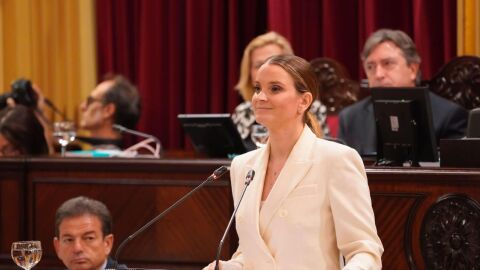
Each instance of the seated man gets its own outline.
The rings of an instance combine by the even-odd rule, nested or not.
[[[398,30],[382,29],[375,32],[367,39],[361,56],[370,87],[414,87],[419,80],[419,68],[421,60],[415,45],[409,36],[403,32]],[[339,132],[338,137],[351,147],[356,149],[362,155],[375,155],[377,150],[377,141],[375,121],[371,96],[345,108],[339,113]],[[448,100],[429,92],[429,96],[431,104],[434,129],[437,141],[441,138],[459,138],[464,136],[467,123],[468,113],[464,108]]]
[[[81,113],[80,128],[90,132],[90,137],[78,137],[78,139],[90,144],[95,148],[122,148],[122,137],[118,130],[113,128],[114,123],[134,130],[140,116],[140,98],[137,89],[127,79],[118,75],[113,77],[108,78],[96,86],[85,101],[80,105]]]
[[[111,268],[115,266],[114,260],[109,257],[113,245],[114,237],[112,233],[112,221],[110,213],[106,206],[101,202],[85,197],[76,197],[66,201],[58,208],[55,218],[55,236],[53,242],[56,253],[59,258],[69,270],[99,270]],[[119,269],[126,269],[126,265],[120,265]]]

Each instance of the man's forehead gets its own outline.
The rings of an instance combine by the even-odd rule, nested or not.
[[[98,84],[95,88],[91,93],[91,96],[96,98],[104,96],[105,93],[114,85],[114,81],[112,80],[107,80]]]
[[[402,50],[393,42],[388,40],[383,42],[382,42],[375,46],[370,52],[366,59],[366,62],[382,59],[394,58],[399,57],[404,58]]]
[[[85,215],[71,217],[67,217],[62,220],[59,226],[60,235],[66,234],[70,234],[74,233],[79,234],[84,233],[90,231],[101,231],[101,220],[96,216],[87,214]]]

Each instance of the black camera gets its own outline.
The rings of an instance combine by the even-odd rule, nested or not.
[[[11,92],[6,93],[0,96],[0,109],[7,107],[7,98],[12,98],[16,104],[21,104],[32,108],[37,106],[38,95],[32,87],[31,81],[26,79],[16,79],[11,85]]]

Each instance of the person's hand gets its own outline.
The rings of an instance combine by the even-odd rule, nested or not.
[[[44,135],[49,149],[49,153],[51,154],[55,152],[54,145],[53,131],[52,127],[51,122],[46,116],[44,113],[45,103],[45,97],[41,89],[38,85],[34,84],[32,84],[32,89],[34,90],[38,97],[36,107],[35,114],[42,125],[44,129]]]
[[[221,261],[220,259],[219,264],[219,270],[241,270],[242,268],[242,266],[238,263],[230,261]],[[214,261],[202,269],[203,270],[215,270],[215,261]]]
[[[45,106],[45,97],[41,89],[36,84],[32,84],[32,88],[36,93],[38,97],[37,103],[37,107],[39,111],[43,113]]]
[[[212,262],[207,266],[202,269],[203,270],[215,270],[215,261]],[[223,269],[224,261],[219,261],[219,270],[229,270],[227,269]]]
[[[11,108],[15,107],[16,106],[16,102],[15,101],[12,97],[8,97],[6,101],[7,106]]]

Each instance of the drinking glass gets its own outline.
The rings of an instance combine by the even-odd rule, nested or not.
[[[61,155],[65,157],[66,149],[67,145],[71,142],[75,140],[76,134],[75,126],[73,122],[67,121],[63,121],[59,122],[55,122],[54,125],[54,130],[53,135],[58,141],[58,142],[61,146]]]
[[[252,140],[258,148],[261,147],[265,146],[268,140],[269,135],[268,130],[267,128],[261,125],[256,124],[252,126],[251,134],[251,138]]]
[[[40,260],[42,256],[42,250],[40,241],[21,241],[19,242],[13,242],[11,248],[11,255],[14,262],[20,267],[26,270],[28,270],[35,266]]]

